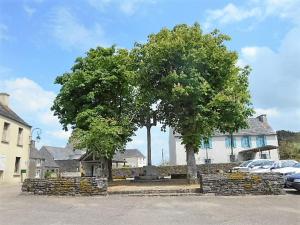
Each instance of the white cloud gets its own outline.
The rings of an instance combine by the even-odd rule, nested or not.
[[[276,108],[265,108],[267,109],[261,108],[256,108],[255,111],[255,116],[259,116],[260,115],[265,114],[269,117],[276,117],[280,116],[280,113],[278,109]]]
[[[205,26],[209,27],[214,21],[218,21],[221,24],[225,24],[234,22],[238,22],[245,19],[253,17],[257,17],[261,15],[261,11],[260,9],[256,7],[249,10],[245,8],[241,8],[231,3],[227,4],[224,8],[215,10],[208,10],[207,13],[208,14],[207,19],[205,23]]]
[[[4,41],[9,39],[8,33],[8,29],[6,25],[2,24],[0,24],[0,42]]]
[[[253,102],[259,113],[264,111],[272,117],[272,121],[276,124],[276,129],[292,129],[299,130],[300,124],[300,116],[299,112],[300,106],[300,78],[299,74],[300,68],[300,44],[299,40],[300,32],[300,26],[296,26],[287,33],[281,42],[280,46],[277,50],[273,50],[266,46],[248,46],[241,49],[241,57],[240,62],[246,64],[250,64],[253,70],[250,76],[250,86]]]
[[[54,137],[55,138],[66,140],[68,140],[71,135],[71,130],[66,131],[62,130],[59,130],[55,131],[49,131],[46,133]]]
[[[207,16],[204,24],[204,28],[209,28],[213,25],[221,25],[239,22],[251,18],[255,18],[255,22],[261,21],[268,17],[276,16],[283,19],[287,19],[297,24],[300,24],[300,0],[265,0],[261,1],[253,0],[248,2],[244,5],[237,5],[230,3],[220,9],[208,10],[206,12]]]
[[[18,110],[22,110],[22,112],[30,113],[35,112],[40,112],[50,108],[55,97],[55,94],[52,92],[44,90],[43,88],[33,81],[27,78],[23,77],[24,78],[20,78],[9,80],[4,80],[1,86],[3,86],[2,88],[6,90],[10,94],[11,98],[15,103]]]
[[[67,49],[71,49],[75,48],[76,49],[85,50],[89,48],[95,47],[98,45],[107,45],[104,36],[104,32],[100,24],[96,23],[91,27],[89,27],[79,21],[68,9],[64,8],[56,9],[52,16],[51,20],[50,31],[53,36],[59,43],[62,47]]]
[[[62,146],[66,143],[70,135],[71,131],[65,132],[62,129],[57,117],[55,117],[50,109],[56,96],[54,92],[45,90],[45,89],[35,82],[25,77],[21,78],[1,80],[0,87],[0,92],[6,92],[10,94],[9,103],[11,108],[22,118],[33,127],[37,127],[41,128],[42,132],[42,143],[44,144],[58,146],[56,145]]]
[[[27,5],[24,5],[23,8],[27,15],[30,17],[36,12],[36,9]]]
[[[102,12],[104,12],[106,8],[112,6],[119,9],[122,13],[127,15],[130,16],[136,14],[142,6],[149,4],[154,4],[157,2],[154,0],[88,0],[88,3],[93,7],[98,10]]]

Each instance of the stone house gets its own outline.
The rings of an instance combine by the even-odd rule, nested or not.
[[[52,156],[46,152],[42,151],[40,151],[35,147],[35,143],[32,139],[30,149],[29,169],[29,178],[45,178],[45,175],[47,172],[54,173],[59,176],[59,166],[54,160]]]
[[[266,159],[279,160],[278,147],[278,143],[276,131],[274,131],[268,123],[266,115],[261,115],[255,118],[249,118],[248,123],[249,127],[245,129],[242,129],[233,134],[233,141],[232,145],[233,149],[233,158],[231,155],[231,135],[222,133],[216,131],[212,137],[205,141],[201,139],[201,146],[198,153],[195,156],[197,164],[223,163],[227,163],[235,161],[245,161],[245,160],[262,158]],[[186,153],[184,145],[181,144],[180,134],[176,133],[170,128],[169,137],[169,147],[170,165],[186,165]]]
[[[0,136],[1,140],[0,145],[0,183],[4,182],[9,183],[15,183],[20,182],[26,178],[28,174],[28,169],[31,133],[31,126],[27,123],[21,118],[10,108],[9,103],[9,95],[5,93],[0,93]]]
[[[82,176],[91,177],[95,177],[93,176],[100,177],[108,177],[108,160],[103,157],[98,157],[94,154],[92,152],[88,152],[84,154],[77,160],[80,162],[81,166],[81,174]],[[114,168],[114,165],[125,165],[126,161],[123,159],[119,159],[121,158],[114,157],[112,160],[112,164]]]
[[[30,148],[29,167],[29,172],[28,177],[31,178],[41,178],[45,177],[43,175],[45,171],[44,170],[45,159],[39,151],[35,146],[35,141],[32,140],[31,143]]]
[[[52,166],[56,165],[59,170],[59,174],[63,176],[80,176],[80,163],[78,160],[84,153],[84,151],[80,150],[74,150],[72,146],[70,145],[65,146],[67,147],[61,148],[63,147],[43,146],[40,150],[40,151],[46,158],[46,162],[52,162]]]

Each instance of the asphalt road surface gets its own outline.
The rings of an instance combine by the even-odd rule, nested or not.
[[[236,225],[269,225],[274,225],[278,224],[287,225],[300,225],[300,194],[295,192],[289,192],[289,194],[281,196],[252,196],[230,197],[200,196],[154,197],[131,197],[119,196],[97,197],[53,197],[26,195],[20,195],[20,186],[8,186],[2,185],[0,188],[0,225],[93,225],[118,225],[129,224],[148,225],[180,224],[189,225],[193,224]]]

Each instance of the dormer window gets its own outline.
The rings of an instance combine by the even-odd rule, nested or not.
[[[10,124],[6,122],[4,122],[4,124],[2,136],[2,142],[8,143],[9,141],[9,130]]]

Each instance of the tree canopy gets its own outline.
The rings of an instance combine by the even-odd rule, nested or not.
[[[247,126],[247,119],[252,113],[248,83],[249,67],[240,68],[237,64],[238,56],[236,52],[229,50],[225,43],[230,37],[221,33],[217,30],[206,34],[202,32],[199,23],[192,26],[181,24],[171,29],[165,28],[156,34],[149,35],[147,42],[143,44],[136,43],[132,50],[117,49],[113,46],[109,48],[98,47],[89,51],[86,57],[76,59],[75,64],[70,72],[56,78],[56,83],[62,86],[52,108],[66,130],[70,125],[74,131],[72,137],[73,142],[80,147],[84,147],[111,159],[115,151],[123,149],[126,143],[134,133],[136,126],[146,126],[150,129],[149,118],[153,116],[164,124],[163,128],[170,126],[177,132],[181,134],[181,139],[186,148],[187,154],[188,173],[191,179],[196,177],[196,167],[194,153],[198,152],[202,140],[210,137],[217,130],[231,133]],[[154,104],[156,109],[151,109]]]
[[[171,126],[177,132],[181,134],[182,142],[186,147],[187,153],[192,152],[192,154],[187,154],[188,163],[194,164],[190,170],[191,176],[195,176],[195,164],[194,153],[199,150],[200,143],[202,138],[208,138],[217,129],[223,132],[231,132],[247,126],[246,120],[252,113],[249,90],[248,89],[248,75],[250,71],[248,67],[242,68],[237,66],[238,57],[237,53],[228,49],[224,43],[230,40],[229,36],[222,34],[216,30],[211,33],[204,34],[198,24],[191,26],[183,24],[175,26],[172,30],[165,28],[156,34],[149,35],[148,40],[145,44],[136,44],[134,51],[136,57],[139,64],[139,72],[143,78],[141,86],[148,90],[149,95],[155,96],[157,100],[158,113],[165,126]]]
[[[88,51],[86,57],[80,57],[76,59],[75,63],[70,72],[56,78],[56,83],[61,85],[61,89],[54,102],[52,109],[59,119],[65,130],[67,130],[69,125],[73,129],[72,140],[74,147],[85,148],[109,159],[111,159],[116,151],[123,150],[126,144],[134,133],[136,127],[134,121],[134,114],[133,87],[131,84],[131,80],[134,75],[132,67],[132,61],[129,52],[124,49],[117,49],[113,46],[108,48],[97,47]]]

